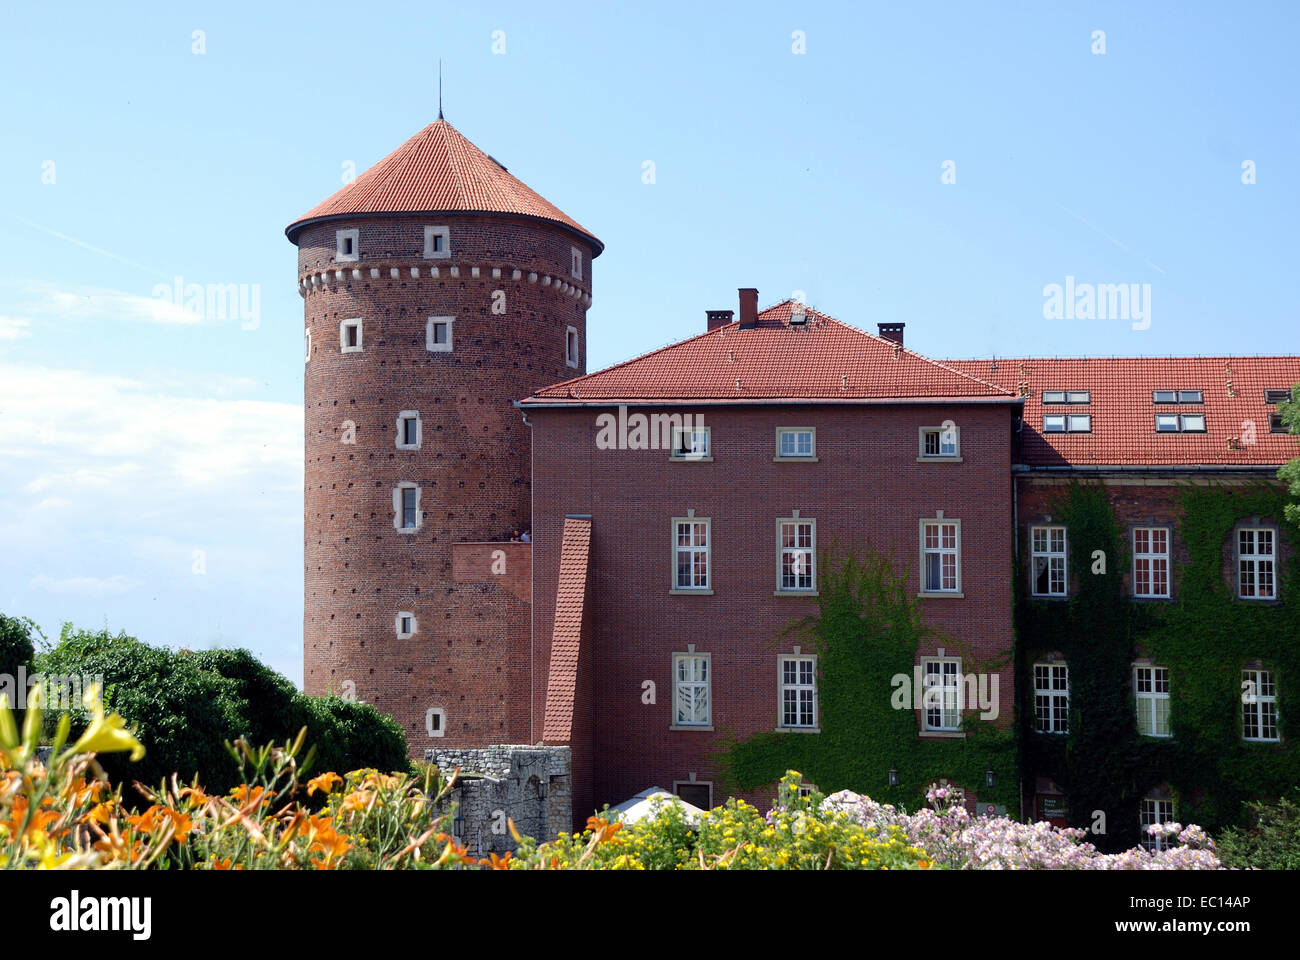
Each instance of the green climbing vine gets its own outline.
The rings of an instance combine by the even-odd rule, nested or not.
[[[1173,790],[1180,822],[1195,822],[1213,831],[1241,821],[1245,800],[1275,797],[1300,780],[1300,757],[1287,743],[1287,721],[1296,708],[1295,684],[1300,680],[1300,604],[1236,600],[1231,563],[1235,524],[1256,517],[1278,525],[1283,543],[1300,546],[1300,529],[1284,516],[1285,492],[1275,485],[1187,487],[1180,497],[1181,514],[1173,538],[1188,550],[1187,563],[1174,569],[1178,587],[1173,601],[1133,601],[1123,590],[1122,575],[1129,570],[1130,555],[1103,486],[1077,483],[1065,488],[1050,510],[1068,528],[1070,568],[1078,573],[1069,602],[1017,597],[1017,688],[1033,690],[1033,663],[1054,652],[1062,655],[1070,668],[1069,735],[1036,734],[1031,701],[1019,711],[1026,796],[1033,796],[1035,775],[1049,777],[1069,793],[1071,825],[1091,827],[1095,811],[1105,811],[1106,833],[1091,838],[1103,849],[1121,849],[1138,843],[1138,807],[1147,790],[1162,784]],[[1252,660],[1273,671],[1278,684],[1281,743],[1255,743],[1242,740],[1241,669]],[[1156,739],[1137,734],[1131,667],[1138,650],[1169,670],[1172,737]],[[1280,595],[1287,599],[1300,559],[1294,556],[1279,568]],[[1104,572],[1098,572],[1097,551],[1105,558]]]
[[[743,741],[729,738],[716,756],[725,785],[734,790],[748,790],[775,783],[790,769],[796,769],[824,792],[848,789],[913,810],[924,804],[924,792],[929,785],[943,778],[976,794],[980,802],[1004,805],[1013,816],[1019,806],[1015,732],[1010,724],[982,720],[968,712],[963,723],[964,739],[919,738],[914,710],[897,708],[900,674],[912,682],[919,644],[938,638],[949,653],[961,655],[963,672],[992,673],[1010,663],[1009,653],[1002,661],[976,662],[966,644],[926,626],[917,600],[907,593],[905,578],[896,575],[891,560],[867,548],[839,553],[829,551],[820,557],[819,612],[787,626],[776,642],[798,643],[805,652],[817,653],[820,734],[764,733]],[[1014,694],[1000,689],[1001,715],[1008,720]],[[984,784],[987,770],[994,770],[997,784],[991,789]],[[889,787],[889,770],[897,770],[898,786]]]

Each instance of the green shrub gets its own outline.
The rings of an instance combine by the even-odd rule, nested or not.
[[[1234,827],[1227,829],[1217,841],[1220,860],[1226,866],[1237,868],[1279,869],[1300,870],[1300,802],[1300,788],[1289,797],[1281,797],[1275,803],[1253,802],[1246,805],[1250,826],[1245,829]]]

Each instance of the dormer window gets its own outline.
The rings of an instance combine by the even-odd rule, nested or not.
[[[1076,432],[1080,433],[1091,432],[1091,414],[1045,414],[1043,418],[1043,432]]]
[[[423,255],[425,259],[446,259],[450,257],[450,247],[449,226],[425,226],[424,231],[424,251]]]
[[[1206,432],[1206,420],[1204,414],[1155,414],[1155,426],[1156,432]]]
[[[336,262],[342,262],[355,261],[359,259],[359,229],[354,229],[336,231]]]
[[[1050,391],[1043,391],[1041,403],[1046,404],[1090,404],[1090,390],[1052,390]]]

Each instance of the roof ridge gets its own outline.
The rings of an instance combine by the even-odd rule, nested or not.
[[[920,360],[937,366],[955,375],[988,387],[996,394],[1012,396],[1013,392],[987,381],[951,367],[943,362],[910,349],[903,345],[843,321],[805,303],[804,308],[833,323],[882,343],[897,346],[904,352]],[[759,312],[760,315],[788,303],[792,304],[796,302],[793,298],[789,298]]]

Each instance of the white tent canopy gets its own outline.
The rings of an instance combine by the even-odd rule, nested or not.
[[[704,811],[682,800],[670,792],[659,787],[652,787],[609,809],[620,812],[622,821],[626,823],[633,823],[647,818],[652,819],[668,804],[675,803],[681,807],[687,821],[694,823]]]

